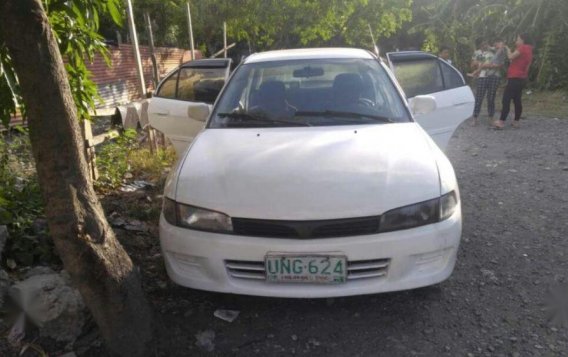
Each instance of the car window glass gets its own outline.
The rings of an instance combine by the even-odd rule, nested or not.
[[[407,61],[395,62],[394,65],[394,72],[397,79],[406,94],[407,98],[411,98],[416,96],[439,92],[444,90],[444,85],[439,65],[437,59],[433,58],[434,59],[424,59]]]
[[[461,87],[466,85],[464,81],[462,76],[453,68],[448,64],[442,61],[440,61],[443,77],[444,79],[445,89],[451,89]]]
[[[372,121],[368,116],[385,117],[395,121],[409,121],[408,114],[400,97],[384,68],[375,60],[367,59],[313,59],[308,60],[294,60],[253,63],[242,65],[233,76],[216,108],[216,113],[232,113],[236,111],[250,113],[268,119],[281,119],[292,118],[297,121],[303,120],[294,114],[300,112],[303,119],[307,112],[337,111],[366,114],[357,122],[357,116],[343,120],[343,124],[352,118],[354,123],[367,123]],[[310,125],[338,125],[339,120],[321,116],[308,118]],[[235,121],[225,115],[216,117],[211,123],[211,127],[222,127],[226,123]]]
[[[178,75],[178,71],[177,71],[171,75],[161,84],[156,96],[160,97],[169,98],[175,98],[176,94],[176,84]]]
[[[179,77],[177,98],[181,100],[200,102],[204,102],[209,104],[213,104],[224,84],[226,69],[224,68],[181,68]]]

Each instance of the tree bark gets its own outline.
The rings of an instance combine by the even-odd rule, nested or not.
[[[140,274],[116,238],[105,217],[88,175],[88,166],[83,153],[84,144],[81,137],[78,119],[60,52],[40,0],[0,0],[0,35],[7,47],[19,79],[22,96],[26,105],[31,142],[39,181],[45,203],[50,232],[66,269],[79,290],[92,314],[110,351],[114,354],[124,356],[142,356],[150,353],[149,343],[152,337],[152,313],[141,287]]]

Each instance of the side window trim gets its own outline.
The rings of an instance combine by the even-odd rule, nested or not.
[[[225,67],[213,66],[195,66],[187,65],[178,68],[178,76],[176,82],[176,94],[175,99],[180,101],[187,102],[193,102],[193,103],[197,102],[189,99],[184,99],[180,98],[179,91],[179,85],[180,81],[181,71],[185,69],[220,69],[225,69],[225,74],[224,79],[223,86],[226,84],[231,72],[230,71],[230,66]],[[208,104],[215,104],[213,103],[205,103]]]
[[[462,73],[454,67],[448,63],[440,59],[439,58],[439,63],[441,67],[442,75],[444,83],[444,88],[447,90],[458,88],[460,87],[452,87],[448,84],[446,86],[446,77],[444,74],[443,66],[445,66],[447,70],[451,72],[459,77],[461,81],[461,87],[466,86],[467,84],[464,77]]]
[[[177,68],[177,69],[163,79],[160,83],[156,90],[156,97],[168,99],[177,99],[177,96],[179,77],[180,68]],[[168,80],[174,76],[175,75],[176,76],[176,80],[174,97],[168,97],[160,96],[159,94],[163,86]]]
[[[440,77],[441,77],[442,81],[442,86],[444,90],[448,90],[449,88],[447,87],[449,87],[446,83],[446,79],[443,71],[442,66],[443,65],[439,59],[437,59],[437,65]]]

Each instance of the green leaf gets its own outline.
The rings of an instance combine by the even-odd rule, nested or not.
[[[113,20],[117,25],[122,26],[123,22],[123,17],[121,11],[119,10],[120,8],[119,2],[115,0],[108,0],[107,5],[107,9]]]

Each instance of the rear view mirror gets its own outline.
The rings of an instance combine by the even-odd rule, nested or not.
[[[209,104],[203,103],[193,103],[189,105],[188,110],[188,117],[190,118],[198,121],[205,122],[208,118],[211,112],[211,107]]]
[[[293,77],[296,78],[308,78],[312,77],[323,76],[324,72],[323,68],[319,67],[315,67],[307,66],[305,68],[299,69],[293,71]]]
[[[436,110],[437,105],[434,97],[426,95],[421,95],[413,97],[409,101],[409,105],[411,110],[413,114],[417,115],[421,115],[428,114]]]

